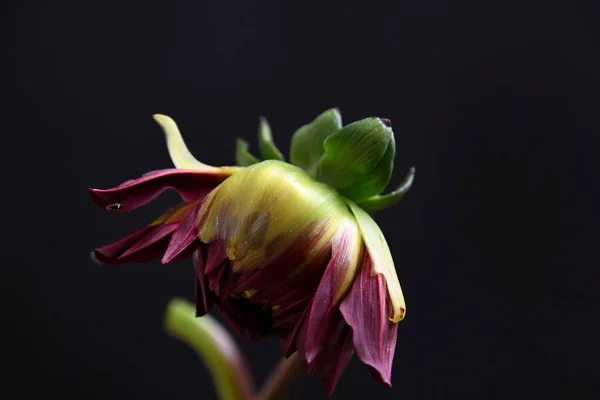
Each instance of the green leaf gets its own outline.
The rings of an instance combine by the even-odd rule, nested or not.
[[[377,195],[362,201],[357,204],[368,213],[372,214],[376,212],[392,206],[402,199],[411,187],[413,183],[415,174],[415,168],[412,167],[402,183],[397,189],[385,195]]]
[[[324,142],[324,153],[319,162],[316,179],[335,188],[344,196],[355,201],[363,200],[378,194],[386,187],[391,177],[395,153],[395,142],[390,120],[371,117],[353,123],[330,135]]]
[[[259,121],[259,148],[261,156],[266,160],[272,159],[274,160],[285,161],[283,154],[280,152],[273,141],[271,129],[267,121],[264,117],[261,117]]]
[[[332,108],[320,114],[312,122],[301,127],[293,134],[291,142],[290,159],[293,164],[303,169],[310,175],[315,177],[317,172],[317,167],[319,160],[324,152],[324,147],[323,143],[328,136],[342,128],[342,121],[340,111],[336,108]]]
[[[253,398],[252,381],[244,359],[234,341],[227,331],[215,320],[207,314],[199,318],[195,318],[195,306],[184,299],[172,299],[168,306],[165,315],[165,329],[169,334],[190,346],[203,360],[211,375],[220,400],[244,400]]]
[[[249,146],[248,142],[243,139],[239,138],[236,141],[235,159],[237,165],[245,167],[251,165],[255,164],[260,162],[261,160],[256,157],[249,152]]]

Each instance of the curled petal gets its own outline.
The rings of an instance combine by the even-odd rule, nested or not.
[[[340,310],[345,320],[352,329],[353,344],[357,355],[361,361],[370,366],[383,383],[391,388],[391,371],[393,358],[395,350],[398,324],[390,321],[389,317],[392,307],[386,285],[386,281],[381,274],[372,275],[373,264],[369,255],[365,255],[362,268],[354,284],[340,306]]]
[[[108,211],[121,213],[131,211],[143,206],[151,201],[168,189],[173,189],[181,196],[183,200],[189,203],[202,199],[213,189],[231,175],[231,171],[217,169],[209,171],[199,171],[169,169],[153,171],[143,175],[137,179],[127,181],[115,188],[103,190],[97,189],[89,189],[94,203]]]
[[[362,234],[372,266],[371,275],[381,274],[385,280],[387,288],[392,305],[390,320],[395,323],[399,322],[404,318],[406,311],[406,307],[401,287],[396,272],[390,250],[384,236],[379,227],[371,217],[361,208],[351,201],[346,200],[355,217]]]
[[[184,141],[177,125],[170,117],[160,114],[155,114],[153,117],[162,129],[165,135],[170,156],[172,161],[176,168],[181,169],[187,169],[199,171],[216,171],[224,169],[233,170],[238,169],[234,167],[229,167],[219,168],[202,163],[195,158],[188,149]]]

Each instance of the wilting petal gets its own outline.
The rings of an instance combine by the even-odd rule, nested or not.
[[[371,275],[381,274],[385,280],[393,308],[390,314],[390,320],[396,323],[400,321],[404,318],[406,311],[406,307],[401,287],[396,272],[390,251],[384,236],[379,227],[371,217],[361,208],[351,201],[347,201],[355,217],[362,234],[372,265]]]
[[[342,317],[339,310],[334,309],[330,318],[327,322],[328,325],[327,344],[311,366],[310,369],[319,369],[321,373],[324,384],[330,397],[331,397],[336,386],[341,376],[354,354],[351,329]]]
[[[187,213],[183,219],[179,223],[176,230],[174,231],[169,244],[161,261],[163,264],[167,264],[178,257],[192,245],[196,240],[198,244],[198,228],[196,224],[197,215],[201,205],[201,202],[197,202]]]
[[[331,258],[316,291],[307,322],[306,360],[310,364],[321,351],[331,334],[328,321],[335,307],[339,301],[346,293],[354,281],[363,252],[363,243],[356,224],[352,223],[341,229],[333,240]]]
[[[159,257],[164,251],[168,244],[170,235],[177,227],[176,223],[169,225],[162,225],[148,226],[123,239],[109,245],[99,248],[94,251],[94,256],[99,263],[106,264],[119,264],[131,262],[147,262]]]
[[[356,353],[360,360],[372,368],[377,374],[382,382],[391,387],[391,371],[393,358],[395,350],[398,324],[390,321],[389,316],[392,310],[392,305],[390,301],[385,279],[382,274],[373,275],[373,265],[370,256],[366,253],[361,270],[354,284],[340,306],[340,310],[345,320],[352,329],[354,346]]]
[[[198,204],[192,204],[183,203],[172,208],[144,228],[127,237],[120,240],[114,243],[95,250],[94,255],[98,262],[106,264],[119,264],[129,262],[146,262],[160,257],[166,250],[172,233],[176,231],[178,227],[178,223],[188,214],[193,207],[198,207]],[[175,261],[179,259],[178,257],[169,261]]]
[[[95,189],[90,189],[90,193],[94,202],[99,206],[109,211],[119,213],[131,211],[143,206],[151,201],[168,189],[173,189],[181,196],[184,201],[190,203],[205,197],[208,193],[231,175],[231,171],[218,169],[207,171],[199,171],[169,169],[153,171],[143,175],[137,179],[127,181],[117,187],[105,190]]]

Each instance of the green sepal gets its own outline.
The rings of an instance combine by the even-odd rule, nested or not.
[[[237,165],[244,167],[255,164],[262,161],[256,157],[249,152],[249,146],[248,142],[243,139],[239,138],[236,141],[235,160]]]
[[[259,145],[259,150],[261,155],[264,160],[273,160],[286,161],[283,155],[276,146],[273,140],[271,129],[265,117],[260,117],[259,124],[259,133],[258,137]]]
[[[369,198],[382,192],[387,185],[391,177],[395,155],[395,142],[390,120],[371,117],[347,125],[340,130],[330,135],[324,142],[324,153],[318,164],[316,179],[333,187],[342,195],[356,202]]]
[[[318,163],[324,152],[324,141],[328,136],[342,128],[342,121],[340,111],[336,108],[332,108],[320,114],[311,122],[299,128],[293,135],[291,140],[290,159],[291,163],[303,169],[312,177],[316,176]]]
[[[415,168],[411,167],[404,180],[398,188],[388,194],[382,195],[377,195],[357,203],[360,207],[368,213],[372,214],[376,212],[392,206],[402,199],[411,187],[413,183],[415,174]]]

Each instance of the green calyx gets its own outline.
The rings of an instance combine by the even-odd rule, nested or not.
[[[340,111],[335,107],[322,113],[309,123],[300,127],[292,136],[290,152],[290,163],[304,169],[311,177],[337,190],[339,194],[353,201],[370,214],[392,206],[404,196],[414,181],[414,168],[411,169],[404,181],[398,188],[387,194],[381,194],[388,184],[392,174],[395,155],[395,139],[390,120],[382,118],[370,117],[343,126]],[[274,160],[285,161],[284,157],[274,144],[271,130],[266,120],[261,117],[259,127],[259,148],[262,159],[254,156],[249,151],[248,143],[239,138],[236,145],[236,163],[241,166],[248,166],[266,160]]]

